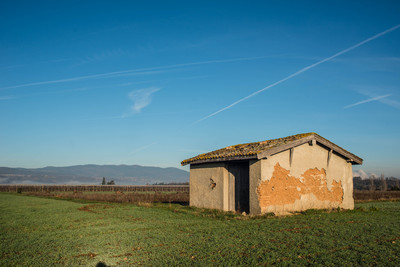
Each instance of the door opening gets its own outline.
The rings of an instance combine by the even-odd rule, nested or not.
[[[235,209],[236,211],[249,213],[249,161],[244,161],[242,162],[233,162],[229,164],[229,170],[230,174],[234,177],[234,197]]]

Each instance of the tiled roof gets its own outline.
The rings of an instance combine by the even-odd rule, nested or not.
[[[275,139],[257,142],[241,144],[230,146],[210,152],[198,155],[199,156],[193,157],[185,160],[180,164],[185,165],[195,161],[201,160],[212,159],[233,157],[244,156],[244,157],[253,155],[255,156],[259,153],[268,149],[288,143],[308,136],[314,133],[306,133],[304,134],[299,134],[282,138]]]
[[[307,133],[299,134],[282,138],[268,140],[264,141],[249,143],[241,144],[230,146],[210,152],[202,154],[196,156],[182,161],[181,164],[184,165],[195,163],[209,162],[225,160],[232,160],[249,159],[253,158],[257,159],[260,153],[264,153],[269,151],[273,151],[280,147],[286,147],[291,145],[291,143],[298,143],[301,139],[305,139],[316,138],[329,146],[335,147],[335,150],[339,150],[343,153],[347,155],[349,159],[355,158],[357,164],[362,164],[362,160],[356,156],[339,147],[315,133]]]

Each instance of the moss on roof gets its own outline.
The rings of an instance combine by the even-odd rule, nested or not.
[[[244,156],[244,158],[254,156],[261,152],[269,150],[269,149],[283,145],[312,135],[318,135],[312,132],[310,133],[306,133],[294,135],[282,138],[268,140],[264,141],[256,142],[241,144],[230,146],[220,149],[206,153],[198,155],[194,157],[185,160],[180,163],[183,165],[189,164],[196,161],[205,160],[209,160],[221,158],[238,157]]]

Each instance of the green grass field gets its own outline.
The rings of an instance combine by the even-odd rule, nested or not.
[[[76,202],[4,193],[0,193],[0,266],[95,266],[101,262],[108,266],[141,265],[163,266],[167,265],[269,265],[273,264],[286,265],[303,265],[318,264],[326,266],[347,265],[372,265],[397,266],[400,259],[400,202],[378,202],[357,204],[357,209],[353,211],[332,212],[322,211],[308,211],[303,214],[287,217],[252,217],[214,211],[198,209],[172,204],[148,204],[141,206],[129,204]]]

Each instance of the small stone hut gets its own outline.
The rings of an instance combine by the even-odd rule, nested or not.
[[[322,209],[337,208],[354,209],[352,170],[352,164],[362,164],[362,159],[315,133],[305,133],[272,140],[242,144],[227,147],[187,159],[181,162],[182,165],[190,164],[190,205],[195,207],[218,209],[226,211],[236,211],[257,214],[270,213],[281,214],[311,209]]]

